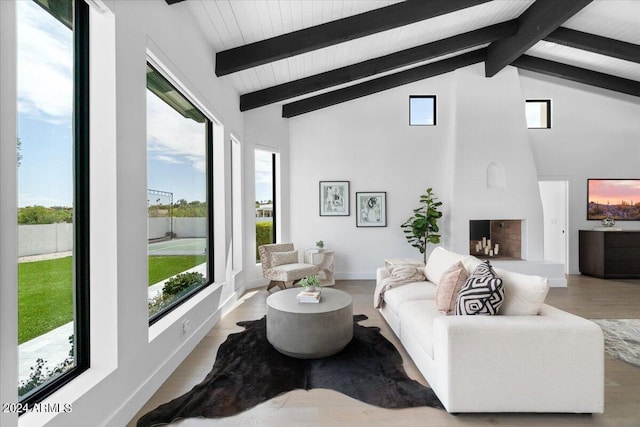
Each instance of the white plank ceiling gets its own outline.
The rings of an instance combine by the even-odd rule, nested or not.
[[[516,18],[532,4],[534,0],[495,0],[490,2],[452,13],[277,61],[222,77],[230,80],[239,93],[244,94],[409,48]],[[394,4],[399,1],[367,0],[188,0],[171,7],[189,7],[212,46],[212,53],[240,46]],[[595,0],[566,22],[564,27],[640,45],[640,0]],[[640,81],[640,64],[608,57],[540,40],[526,54],[630,79]]]

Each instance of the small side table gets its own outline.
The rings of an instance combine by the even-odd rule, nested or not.
[[[316,265],[319,270],[319,274],[322,286],[331,286],[335,284],[334,274],[335,264],[334,251],[330,250],[306,249],[304,255],[305,263]]]

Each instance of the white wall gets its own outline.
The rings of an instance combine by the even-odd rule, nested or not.
[[[256,263],[255,257],[256,249],[255,213],[254,208],[256,199],[255,190],[255,150],[259,149],[278,153],[279,161],[276,180],[276,234],[278,242],[290,242],[290,182],[289,127],[288,120],[281,117],[281,107],[277,105],[271,105],[251,110],[244,113],[244,139],[243,143],[244,175],[244,202],[245,210],[243,219],[244,227],[244,252],[243,273],[248,287],[257,287],[266,283],[262,276],[261,265]]]
[[[523,251],[526,259],[542,260],[542,211],[534,162],[527,138],[523,103],[516,69],[509,67],[490,80],[484,77],[483,65],[479,64],[436,77],[290,119],[291,181],[291,222],[292,238],[298,247],[310,247],[319,239],[336,252],[336,278],[374,278],[375,270],[386,257],[422,257],[406,241],[400,226],[418,205],[420,195],[430,186],[442,202],[443,217],[440,221],[443,246],[464,253],[469,253],[469,219],[526,219],[526,246]],[[322,180],[348,180],[351,184],[351,215],[347,217],[320,217],[318,213],[318,182]],[[361,191],[386,191],[388,226],[384,228],[355,228],[355,193]],[[437,95],[437,127],[408,126],[409,95]],[[487,167],[492,163],[502,163],[506,177],[506,188],[487,189]]]
[[[17,347],[18,337],[17,325],[18,311],[18,297],[17,286],[9,285],[17,283],[17,269],[16,265],[17,253],[17,207],[15,202],[17,198],[16,165],[16,79],[16,45],[15,6],[14,2],[0,1],[0,94],[0,166],[0,238],[0,399],[2,403],[17,403],[18,363]],[[0,426],[15,426],[18,418],[16,411],[10,412],[0,411]]]
[[[640,178],[640,98],[528,72],[520,71],[520,78],[523,95],[527,98],[548,98],[552,100],[552,128],[543,130],[537,129],[528,131],[538,173],[541,178],[569,180],[569,216],[568,220],[569,256],[569,273],[578,274],[578,230],[594,228],[599,222],[586,220],[587,192],[587,178]],[[616,223],[624,229],[640,229],[640,221],[626,221]]]
[[[316,240],[324,240],[326,248],[335,250],[336,256],[336,277],[340,279],[351,278],[358,279],[375,277],[375,268],[381,265],[385,256],[421,257],[419,253],[406,242],[400,226],[418,205],[420,195],[430,186],[443,203],[445,217],[450,211],[450,197],[447,180],[447,163],[451,132],[452,75],[448,74],[383,92],[296,117],[290,119],[291,186],[291,236],[297,248],[313,247]],[[356,228],[355,192],[387,191],[387,227]],[[337,181],[350,181],[350,216],[319,216],[319,181]],[[437,95],[438,126],[409,126],[409,95]],[[443,245],[450,245],[449,232],[444,228]]]

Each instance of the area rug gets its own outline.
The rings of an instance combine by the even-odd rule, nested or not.
[[[167,424],[182,418],[200,417],[211,418],[230,416],[242,412],[283,393],[297,389],[327,388],[337,391],[366,403],[386,408],[403,408],[423,406],[442,408],[442,404],[431,389],[409,378],[402,367],[402,358],[393,344],[381,335],[378,327],[363,327],[357,323],[368,318],[363,315],[354,315],[354,338],[340,353],[326,358],[305,360],[288,357],[276,351],[266,339],[266,316],[259,320],[238,322],[238,325],[246,327],[245,331],[229,335],[227,339],[220,347],[212,370],[203,381],[186,394],[158,407],[140,418],[137,425],[143,427]]]
[[[605,351],[612,356],[634,365],[640,367],[640,319],[592,319],[601,327],[603,331],[605,342]]]

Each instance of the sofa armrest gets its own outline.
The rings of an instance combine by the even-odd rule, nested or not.
[[[604,341],[601,329],[595,323],[544,304],[539,316],[444,316],[435,318],[433,323],[434,357],[436,376],[434,388],[449,412],[519,412],[530,411],[533,400],[539,412],[602,412],[604,407]]]
[[[379,285],[382,280],[391,276],[389,272],[386,268],[382,267],[379,268],[377,268],[376,273],[376,284]]]

